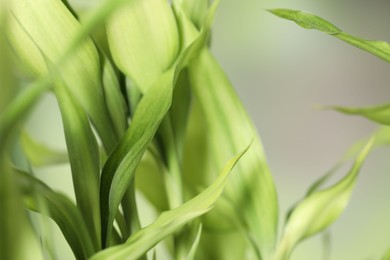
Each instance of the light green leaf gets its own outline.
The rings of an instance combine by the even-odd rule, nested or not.
[[[322,18],[318,16],[300,11],[295,10],[283,9],[271,9],[270,12],[282,18],[290,20],[295,22],[302,27],[308,29],[313,29],[318,30],[331,35],[344,41],[356,47],[366,51],[390,63],[390,47],[389,43],[382,41],[374,41],[361,39],[357,37],[348,34],[342,31],[338,28],[332,24]]]
[[[162,213],[153,223],[137,232],[128,239],[125,244],[109,248],[100,252],[91,258],[92,260],[111,259],[136,259],[144,254],[162,240],[175,232],[187,223],[212,209],[214,205],[220,196],[228,179],[230,171],[231,171],[239,159],[246,153],[250,146],[249,146],[242,151],[228,162],[214,183],[194,198],[180,206],[174,209]]]
[[[77,259],[86,259],[93,254],[96,250],[93,245],[92,240],[88,232],[86,224],[77,207],[65,196],[52,190],[42,182],[27,173],[17,170],[17,175],[19,184],[23,192],[26,207],[30,210],[45,214],[48,213],[50,218],[52,218],[58,225]],[[38,199],[40,199],[46,204],[49,212],[41,211]]]
[[[352,108],[339,106],[327,107],[325,108],[329,109],[333,109],[339,112],[350,115],[356,115],[361,116],[378,123],[386,125],[390,125],[390,104],[384,104],[382,105],[369,107],[361,108]]]
[[[261,144],[254,127],[232,86],[222,69],[208,50],[204,49],[190,64],[189,69],[190,82],[195,98],[193,109],[202,115],[197,117],[198,122],[192,123],[202,127],[198,136],[196,147],[200,147],[201,151],[189,148],[186,150],[190,153],[185,155],[184,170],[185,177],[194,181],[190,186],[202,186],[207,185],[214,174],[212,168],[221,167],[227,158],[238,151],[241,144],[246,142],[250,138],[255,137],[253,148],[243,160],[243,163],[236,168],[237,173],[228,184],[224,195],[233,203],[234,212],[241,221],[247,232],[248,239],[255,242],[256,248],[266,259],[270,254],[275,242],[278,214],[276,193],[272,178],[267,166]],[[189,21],[180,9],[175,8],[183,43],[195,36],[197,30]],[[217,203],[216,209],[207,215],[219,220],[211,222],[213,226],[219,226],[225,229],[239,228],[222,217],[224,210],[221,204]],[[198,167],[204,167],[200,172],[205,178],[199,178]],[[194,168],[187,164],[193,161],[198,165]],[[210,9],[216,8],[217,0]],[[191,140],[194,136],[188,136],[187,140]],[[191,175],[196,176],[191,179]],[[205,229],[209,228],[205,225]]]
[[[46,166],[60,164],[69,163],[68,155],[66,152],[58,151],[48,147],[34,139],[25,131],[21,133],[20,140],[22,148],[28,159],[34,166]]]
[[[194,152],[189,155],[191,159],[197,161],[200,165],[204,164],[210,168],[220,166],[225,158],[238,150],[240,145],[255,136],[253,147],[240,165],[236,168],[237,173],[227,185],[225,195],[233,204],[238,218],[240,218],[247,230],[247,234],[256,241],[257,248],[266,259],[272,250],[275,241],[278,215],[277,202],[275,187],[267,165],[261,143],[251,121],[229,81],[219,65],[208,50],[204,50],[198,58],[194,59],[189,68],[191,84],[202,115],[200,124],[204,128],[203,133],[210,142],[210,154],[204,158]],[[188,174],[197,174],[187,166]],[[207,172],[211,177],[213,172]],[[224,222],[220,221],[216,224]]]
[[[126,113],[127,111],[126,107],[126,103],[120,89],[118,78],[113,66],[110,61],[106,55],[102,53],[103,65],[103,82],[104,94],[106,101],[109,113],[112,120],[118,137],[122,136],[127,128],[127,117]]]
[[[133,116],[131,125],[124,136],[108,159],[103,169],[101,179],[100,199],[102,222],[102,234],[103,244],[109,244],[107,237],[110,237],[113,220],[119,205],[125,193],[133,178],[135,170],[156,132],[171,105],[172,99],[173,89],[177,81],[178,76],[182,70],[201,49],[205,44],[209,31],[212,19],[208,19],[204,26],[204,28],[193,43],[187,48],[182,53],[173,67],[162,75],[147,91],[139,103]],[[214,13],[210,12],[210,16]]]
[[[72,173],[72,179],[76,197],[77,205],[80,209],[87,225],[88,230],[95,249],[99,249],[101,244],[100,227],[99,187],[100,169],[100,157],[99,148],[88,119],[87,115],[71,94],[65,86],[58,86],[55,90],[61,113],[63,122],[66,141]]]
[[[189,260],[195,260],[196,251],[197,251],[199,244],[202,232],[202,224],[199,224],[198,227],[197,232],[195,236],[195,238],[193,242],[187,257],[186,259]]]
[[[175,2],[178,2],[181,6],[188,17],[197,28],[200,29],[200,28],[203,23],[204,18],[205,19],[209,6],[210,1],[208,0],[178,0]]]
[[[277,248],[275,255],[275,260],[284,260],[289,258],[292,251],[298,243],[304,239],[324,230],[330,225],[339,217],[346,207],[349,201],[358,176],[359,171],[373,144],[373,140],[371,140],[360,153],[348,174],[336,184],[326,189],[314,192],[307,197],[294,208],[285,226],[281,240]]]
[[[32,229],[27,220],[23,208],[22,198],[14,175],[14,171],[11,168],[9,161],[7,161],[3,151],[1,151],[0,156],[0,234],[0,259],[18,260],[21,259],[43,259],[37,239],[33,235]]]
[[[66,60],[62,60],[67,51],[67,47],[72,45],[73,41],[81,29],[80,25],[63,3],[59,0],[38,0],[33,2],[25,0],[14,0],[11,9],[12,15],[9,20],[10,28],[8,35],[11,43],[18,56],[32,73],[36,76],[45,76],[48,72],[46,59],[55,64],[62,62],[58,71],[64,80],[68,89],[87,112],[97,129],[107,149],[110,150],[115,144],[117,139],[107,110],[100,79],[100,66],[98,53],[91,39],[85,40],[79,43],[78,48],[71,53],[68,53]]]
[[[8,157],[9,149],[13,144],[13,137],[15,127],[23,113],[20,113],[19,106],[15,106],[12,100],[18,105],[29,107],[33,102],[28,102],[32,95],[27,95],[28,99],[19,96],[15,98],[16,90],[15,86],[16,82],[13,76],[13,66],[8,43],[4,34],[8,29],[6,21],[8,17],[5,11],[7,2],[2,1],[0,4],[0,100],[0,235],[0,259],[18,260],[21,259],[43,259],[38,240],[34,235],[26,217],[23,207],[23,202],[11,164]]]
[[[107,35],[111,52],[114,60],[116,64],[135,84],[139,88],[144,92],[168,69],[173,65],[179,53],[179,42],[176,22],[168,0],[134,0],[128,2],[128,4],[114,14],[108,22],[107,31]]]

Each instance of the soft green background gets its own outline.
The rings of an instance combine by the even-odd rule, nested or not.
[[[275,178],[279,194],[282,217],[288,208],[302,196],[309,185],[335,163],[347,148],[357,140],[366,136],[376,129],[375,124],[360,118],[341,115],[331,111],[319,111],[314,108],[316,104],[362,106],[388,102],[390,91],[388,87],[390,81],[389,64],[331,37],[318,32],[305,30],[288,21],[282,20],[266,12],[266,9],[279,7],[305,10],[319,15],[331,21],[346,32],[366,38],[390,41],[389,24],[390,1],[329,0],[315,1],[222,0],[216,19],[213,34],[213,51],[229,76],[257,126],[263,141],[271,170]],[[390,210],[388,200],[390,196],[390,173],[389,150],[384,148],[372,153],[363,169],[350,205],[342,216],[331,228],[332,246],[331,260],[353,259],[379,259],[390,244]],[[57,106],[52,96],[47,96],[34,111],[28,127],[37,138],[56,147],[65,147]],[[55,187],[70,193],[71,181],[67,167],[56,167],[42,171],[38,174]],[[321,236],[301,243],[293,256],[293,260],[322,259]],[[68,259],[70,253],[68,249],[58,246],[59,259]]]

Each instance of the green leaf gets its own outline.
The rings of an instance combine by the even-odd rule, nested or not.
[[[90,233],[90,237],[97,251],[100,247],[101,243],[100,228],[99,186],[100,170],[100,157],[99,148],[86,114],[82,108],[68,91],[66,87],[60,86],[55,89],[55,91],[61,112],[66,141],[72,173],[73,184],[75,192],[77,204],[81,211]]]
[[[115,214],[124,195],[133,178],[135,170],[166,114],[171,105],[173,90],[180,72],[202,48],[205,44],[209,31],[212,19],[208,19],[202,31],[189,47],[184,50],[176,62],[175,66],[163,74],[145,93],[138,105],[132,119],[132,122],[125,135],[110,156],[103,168],[101,179],[100,199],[102,222],[102,237],[103,245],[110,243],[107,239],[110,235]],[[209,14],[212,16],[213,12]]]
[[[135,0],[127,2],[129,3],[114,14],[108,22],[107,31],[107,35],[111,52],[116,65],[144,92],[168,69],[173,65],[179,53],[179,44],[177,28],[175,18],[167,0]]]
[[[125,244],[106,249],[92,257],[91,260],[110,259],[136,259],[144,254],[162,240],[175,232],[187,223],[212,209],[214,205],[220,196],[228,179],[230,171],[231,171],[239,159],[246,153],[250,146],[248,146],[242,151],[228,162],[214,183],[194,198],[180,206],[174,209],[162,213],[153,223],[137,232],[128,239]]]
[[[208,185],[214,173],[212,169],[220,167],[232,154],[236,153],[242,143],[255,136],[253,147],[240,165],[236,168],[237,174],[232,177],[232,181],[228,184],[224,196],[233,203],[234,211],[246,229],[248,238],[255,242],[258,251],[266,258],[271,252],[275,242],[278,213],[276,193],[272,179],[267,166],[261,144],[253,125],[229,81],[221,68],[209,51],[205,48],[199,55],[192,60],[189,67],[189,74],[190,82],[195,98],[193,109],[201,114],[197,118],[197,122],[192,122],[190,128],[196,125],[201,126],[200,133],[197,137],[195,147],[200,147],[200,151],[191,148],[185,149],[190,153],[184,156],[184,173],[187,179],[194,181],[186,185],[190,187]],[[188,20],[188,15],[175,5],[175,10],[182,38],[184,43],[196,35],[196,27]],[[219,226],[224,229],[240,228],[228,221],[223,216],[225,211],[221,203],[217,203],[216,209],[206,216],[217,219],[217,221],[210,221],[212,226]],[[187,139],[193,144],[192,140],[193,136],[189,135]],[[210,9],[215,8],[219,1],[216,1]],[[196,167],[190,166],[192,161],[196,163]],[[199,173],[199,167],[204,167]],[[209,225],[204,225],[206,230]],[[227,246],[225,250],[230,250]]]
[[[188,17],[199,30],[201,26],[202,25],[205,18],[206,17],[209,6],[209,0],[178,0],[179,3],[182,7],[184,11],[188,16]]]
[[[88,232],[86,224],[77,207],[65,196],[52,190],[42,182],[31,175],[27,173],[17,170],[18,182],[23,192],[26,207],[30,210],[42,213],[48,213],[50,218],[51,218],[57,223],[77,259],[86,259],[93,254],[96,250],[92,244],[92,240]],[[39,199],[43,200],[49,212],[42,211],[39,207]]]
[[[0,235],[0,259],[7,259],[11,260],[28,259],[38,260],[43,259],[38,240],[34,235],[31,227],[29,224],[23,209],[23,202],[11,164],[8,155],[9,148],[13,145],[14,131],[15,127],[23,115],[20,111],[20,106],[29,107],[35,99],[36,93],[29,92],[29,95],[15,98],[16,92],[16,82],[13,76],[13,61],[11,58],[9,45],[6,39],[7,21],[6,3],[1,2],[0,5],[0,102]]]
[[[194,59],[189,68],[191,84],[202,115],[200,123],[203,127],[203,132],[209,143],[210,154],[204,157],[194,150],[188,157],[196,161],[201,165],[205,164],[209,169],[220,166],[225,158],[238,150],[240,145],[255,136],[253,147],[240,165],[236,169],[237,173],[227,185],[225,196],[232,202],[238,217],[246,228],[248,236],[253,237],[259,250],[266,259],[272,250],[275,241],[278,215],[277,202],[275,187],[267,165],[261,143],[251,121],[229,81],[219,65],[208,50],[204,50],[198,58]],[[197,175],[193,170],[187,167],[189,175]],[[220,215],[218,225],[224,219]],[[212,171],[206,174],[212,176]],[[206,183],[199,183],[200,186]]]
[[[22,148],[28,159],[34,166],[47,166],[52,165],[69,163],[68,155],[66,152],[58,151],[48,147],[34,139],[25,131],[21,133],[20,140]]]
[[[326,189],[313,192],[295,207],[290,216],[285,226],[281,240],[277,248],[274,260],[280,260],[288,259],[292,251],[298,243],[304,239],[324,230],[330,225],[339,217],[346,207],[349,201],[358,176],[359,171],[373,144],[373,140],[370,140],[358,156],[354,164],[348,174],[336,184]]]
[[[110,61],[106,55],[102,53],[103,65],[103,82],[104,94],[106,101],[109,113],[112,120],[118,137],[122,136],[127,128],[127,114],[126,103],[124,98],[121,92],[117,74],[116,73],[113,66]]]
[[[372,121],[385,125],[390,125],[390,104],[384,104],[382,105],[369,107],[361,108],[353,108],[338,106],[328,107],[324,107],[328,109],[333,109],[339,112],[350,115],[356,115],[364,117]]]
[[[72,53],[66,53],[68,46],[72,46],[73,40],[77,36],[81,26],[61,1],[57,0],[38,0],[33,2],[22,0],[13,1],[11,9],[12,15],[9,20],[10,28],[8,35],[11,43],[18,56],[32,73],[36,76],[43,76],[48,73],[47,60],[54,64],[60,64],[57,71],[62,77],[71,93],[88,113],[108,150],[112,149],[115,144],[117,139],[107,110],[102,86],[100,80],[100,66],[98,53],[91,39],[87,39],[79,43],[78,47]],[[67,54],[66,60],[62,59]]]
[[[190,250],[186,259],[189,260],[194,260],[195,258],[196,252],[198,248],[202,232],[202,224],[199,224],[197,230],[194,241],[193,242],[191,246]]]
[[[282,18],[293,21],[302,27],[308,29],[314,29],[329,34],[346,42],[356,47],[366,51],[390,63],[390,47],[389,43],[382,41],[376,41],[361,39],[357,37],[347,34],[329,22],[318,16],[300,11],[295,10],[283,9],[271,9],[270,12]]]
[[[43,259],[37,239],[33,235],[31,227],[28,223],[23,207],[21,195],[15,179],[14,173],[2,150],[0,157],[0,234],[0,259],[18,260],[21,259]]]

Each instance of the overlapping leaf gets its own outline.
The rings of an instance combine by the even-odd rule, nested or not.
[[[289,258],[292,251],[298,243],[304,239],[324,230],[330,225],[339,217],[346,207],[350,199],[352,191],[354,187],[361,167],[373,144],[373,140],[371,140],[360,153],[350,171],[344,178],[334,185],[326,189],[318,191],[314,191],[295,207],[288,218],[282,237],[275,254],[275,259],[280,260],[284,260]]]
[[[127,188],[133,179],[134,172],[144,153],[156,132],[161,122],[164,118],[171,104],[173,90],[180,72],[205,44],[212,19],[208,19],[202,31],[194,42],[187,48],[182,53],[173,67],[167,71],[147,90],[139,103],[132,119],[132,123],[118,146],[108,159],[103,169],[101,180],[101,185],[100,200],[102,219],[102,238],[106,245],[108,241],[107,238],[111,234],[113,220],[119,205]],[[210,17],[215,13],[210,12]]]
[[[11,42],[19,57],[36,76],[41,76],[46,75],[48,71],[46,59],[55,64],[60,61],[67,51],[67,47],[72,45],[73,41],[80,29],[80,25],[65,6],[60,0],[38,0],[33,2],[25,0],[17,0],[12,2],[9,36]],[[116,142],[115,133],[112,128],[112,124],[107,111],[100,80],[100,67],[98,53],[92,41],[89,39],[79,43],[78,48],[68,55],[67,59],[63,63],[59,72],[62,75],[67,87],[78,101],[88,113],[96,127],[107,149],[112,149]]]
[[[209,211],[215,204],[222,192],[228,179],[230,171],[231,171],[239,159],[246,153],[249,148],[249,146],[242,151],[228,162],[214,183],[196,197],[176,208],[162,213],[153,223],[137,232],[128,239],[125,244],[109,248],[97,254],[90,259],[96,260],[109,259],[136,259],[140,257],[162,240],[176,231],[191,220]]]
[[[48,213],[51,218],[57,223],[77,259],[85,259],[92,255],[96,250],[86,227],[87,226],[77,207],[65,196],[52,190],[46,185],[29,174],[18,170],[18,182],[23,192],[26,207],[31,210],[43,213]],[[39,207],[38,199],[42,199],[47,206],[48,212],[43,212]]]
[[[194,109],[200,111],[201,115],[196,123],[203,127],[201,138],[207,138],[202,143],[208,143],[208,148],[203,148],[209,151],[207,155],[194,149],[189,149],[188,159],[196,161],[198,165],[206,166],[201,172],[208,178],[214,174],[211,169],[216,167],[220,167],[229,155],[237,152],[241,144],[247,142],[248,138],[255,137],[252,149],[236,168],[237,174],[232,179],[227,186],[225,194],[234,205],[235,213],[242,222],[247,232],[248,238],[254,240],[259,254],[263,254],[264,259],[268,257],[272,251],[275,240],[278,215],[276,192],[273,181],[268,169],[260,141],[251,121],[229,81],[218,63],[208,50],[204,49],[191,63],[189,67],[190,82],[196,100]],[[187,37],[193,36],[196,29],[182,16],[180,20],[182,29]],[[185,166],[188,175],[200,176],[194,169]],[[198,177],[198,182],[194,183],[201,186],[207,184],[207,180],[203,179],[200,184]],[[223,217],[219,216],[219,224],[223,223]],[[218,213],[222,214],[225,210],[221,209]],[[212,211],[217,214],[217,210]]]
[[[100,157],[99,148],[95,137],[93,133],[87,116],[84,111],[76,101],[72,97],[65,87],[61,86],[55,89],[61,112],[72,173],[73,184],[76,196],[77,204],[86,220],[87,226],[90,233],[90,237],[94,244],[95,248],[100,248],[100,224],[99,189]]]
[[[374,41],[362,39],[351,35],[341,30],[329,22],[318,16],[300,11],[295,10],[283,9],[271,9],[270,12],[282,18],[290,20],[295,22],[302,27],[308,29],[313,29],[318,30],[331,35],[344,41],[356,47],[366,51],[390,63],[390,44],[386,42],[382,41]]]
[[[179,45],[177,27],[169,2],[165,0],[132,0],[125,6],[116,12],[109,22],[107,28],[107,34],[112,55],[116,64],[135,84],[139,88],[144,92],[170,67],[173,65],[179,53]]]
[[[9,46],[5,37],[6,30],[8,30],[7,23],[7,3],[0,2],[0,90],[1,94],[0,101],[0,235],[0,259],[18,260],[28,257],[32,259],[43,259],[37,239],[33,235],[33,233],[24,214],[21,196],[8,156],[8,149],[13,142],[12,138],[13,129],[18,120],[12,119],[12,113],[16,111],[14,106],[10,111],[10,104],[16,93],[15,84],[12,71],[12,63]]]

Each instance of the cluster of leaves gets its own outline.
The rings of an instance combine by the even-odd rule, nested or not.
[[[287,259],[300,241],[324,230],[338,218],[348,203],[360,169],[372,146],[390,142],[385,138],[377,138],[355,148],[340,163],[358,155],[350,171],[337,183],[325,189],[323,185],[333,171],[323,177],[310,188],[305,198],[290,211],[278,243],[278,207],[276,190],[266,162],[261,142],[250,119],[225,74],[209,50],[210,28],[218,3],[203,0],[106,0],[82,16],[64,0],[15,0],[2,2],[0,12],[1,97],[0,104],[0,234],[0,259],[55,258],[46,240],[40,245],[29,218],[31,210],[52,218],[60,229],[77,259],[145,259],[147,253],[163,240],[169,253],[176,259]],[[44,93],[55,94],[61,113],[67,148],[67,153],[54,151],[37,142],[23,130],[23,120]],[[389,48],[385,43],[364,41],[348,35],[318,17],[287,10],[273,10],[275,14],[298,22],[305,27],[322,30],[388,60]],[[34,175],[34,168],[58,163],[70,163],[76,202],[49,187]],[[149,225],[141,227],[136,198],[138,190],[144,195],[160,216]],[[362,114],[383,124],[387,107],[370,109],[336,108],[345,112]]]

